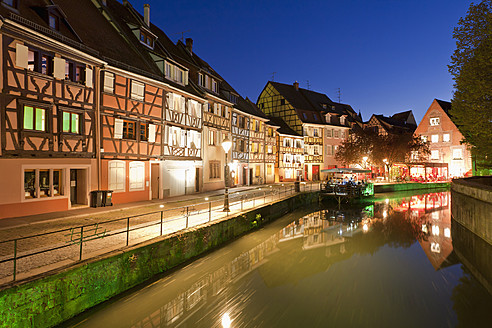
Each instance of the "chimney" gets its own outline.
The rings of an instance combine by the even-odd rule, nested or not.
[[[296,80],[293,84],[297,92],[299,89],[299,84]]]
[[[191,38],[186,38],[185,43],[186,41],[186,47],[189,52],[192,53],[193,41],[193,39]]]
[[[144,4],[144,21],[146,25],[150,27],[150,4]]]

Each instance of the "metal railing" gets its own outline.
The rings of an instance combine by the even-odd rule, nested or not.
[[[109,220],[12,239],[0,241],[0,284],[13,280],[17,280],[73,263],[161,236],[182,231],[195,226],[226,218],[233,214],[239,213],[260,206],[278,201],[297,193],[293,184],[261,186],[257,189],[229,194],[229,212],[223,212],[224,195],[203,199],[197,198],[195,203],[191,205],[162,209],[142,214]],[[300,192],[320,191],[320,183],[302,183],[300,185]]]

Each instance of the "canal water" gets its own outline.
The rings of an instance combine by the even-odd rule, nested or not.
[[[443,192],[384,199],[371,205],[337,209],[336,205],[292,213],[257,231],[241,238],[179,270],[169,273],[80,315],[62,327],[457,327],[490,327],[492,320],[492,297],[458,260],[453,250],[450,213],[450,192]]]

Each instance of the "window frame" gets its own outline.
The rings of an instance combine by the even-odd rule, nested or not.
[[[50,109],[48,105],[26,102],[20,103],[22,116],[20,121],[22,127],[22,131],[26,132],[43,133],[51,133],[50,114]],[[32,128],[26,127],[26,107],[29,107],[33,109],[32,116]],[[43,129],[37,129],[37,113],[38,113],[37,109],[41,109],[44,113],[44,117],[42,121],[44,125]]]
[[[121,160],[112,160],[108,162],[108,189],[112,190],[114,192],[125,192],[126,190],[126,162]],[[113,180],[113,176],[111,170],[113,169],[117,170],[116,171],[116,181],[111,181]],[[119,170],[123,170],[122,174],[118,175]],[[122,188],[118,188],[119,185],[122,185]],[[117,178],[120,178],[124,181],[121,181]],[[111,167],[114,165],[116,167]]]
[[[84,115],[80,112],[69,109],[61,108],[59,111],[60,128],[59,130],[64,134],[80,135],[83,134],[83,119]],[[65,118],[65,114],[69,114],[70,118],[69,123],[70,127],[68,131],[65,130],[65,124],[64,126]],[[74,133],[72,123],[73,125],[73,118],[74,116],[78,117],[78,123],[77,132],[75,132]]]
[[[136,80],[131,80],[130,93],[130,98],[133,100],[137,101],[144,102],[145,96],[145,83],[140,82]],[[141,95],[139,92],[141,89]]]
[[[209,163],[209,178],[210,180],[215,179],[221,179],[221,161],[219,160],[210,160]]]
[[[123,119],[122,139],[135,140],[137,140],[137,130],[136,132],[137,126],[137,121]]]

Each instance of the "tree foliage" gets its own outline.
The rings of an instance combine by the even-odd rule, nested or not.
[[[363,160],[364,155],[368,157],[368,162],[375,165],[382,166],[386,164],[389,167],[396,163],[410,162],[412,153],[416,155],[419,160],[425,160],[429,153],[429,149],[427,143],[425,143],[418,137],[409,133],[399,134],[380,135],[371,129],[357,131],[351,134],[350,137],[343,141],[335,155],[336,159],[342,162],[346,165],[357,164],[364,165]]]
[[[477,4],[471,4],[466,16],[460,19],[457,26],[454,30],[453,36],[456,41],[456,49],[451,57],[451,63],[448,67],[453,77],[455,90],[452,101],[451,117],[464,137],[463,141],[472,146],[472,154],[480,160],[490,162],[492,152],[492,0],[485,0]]]

